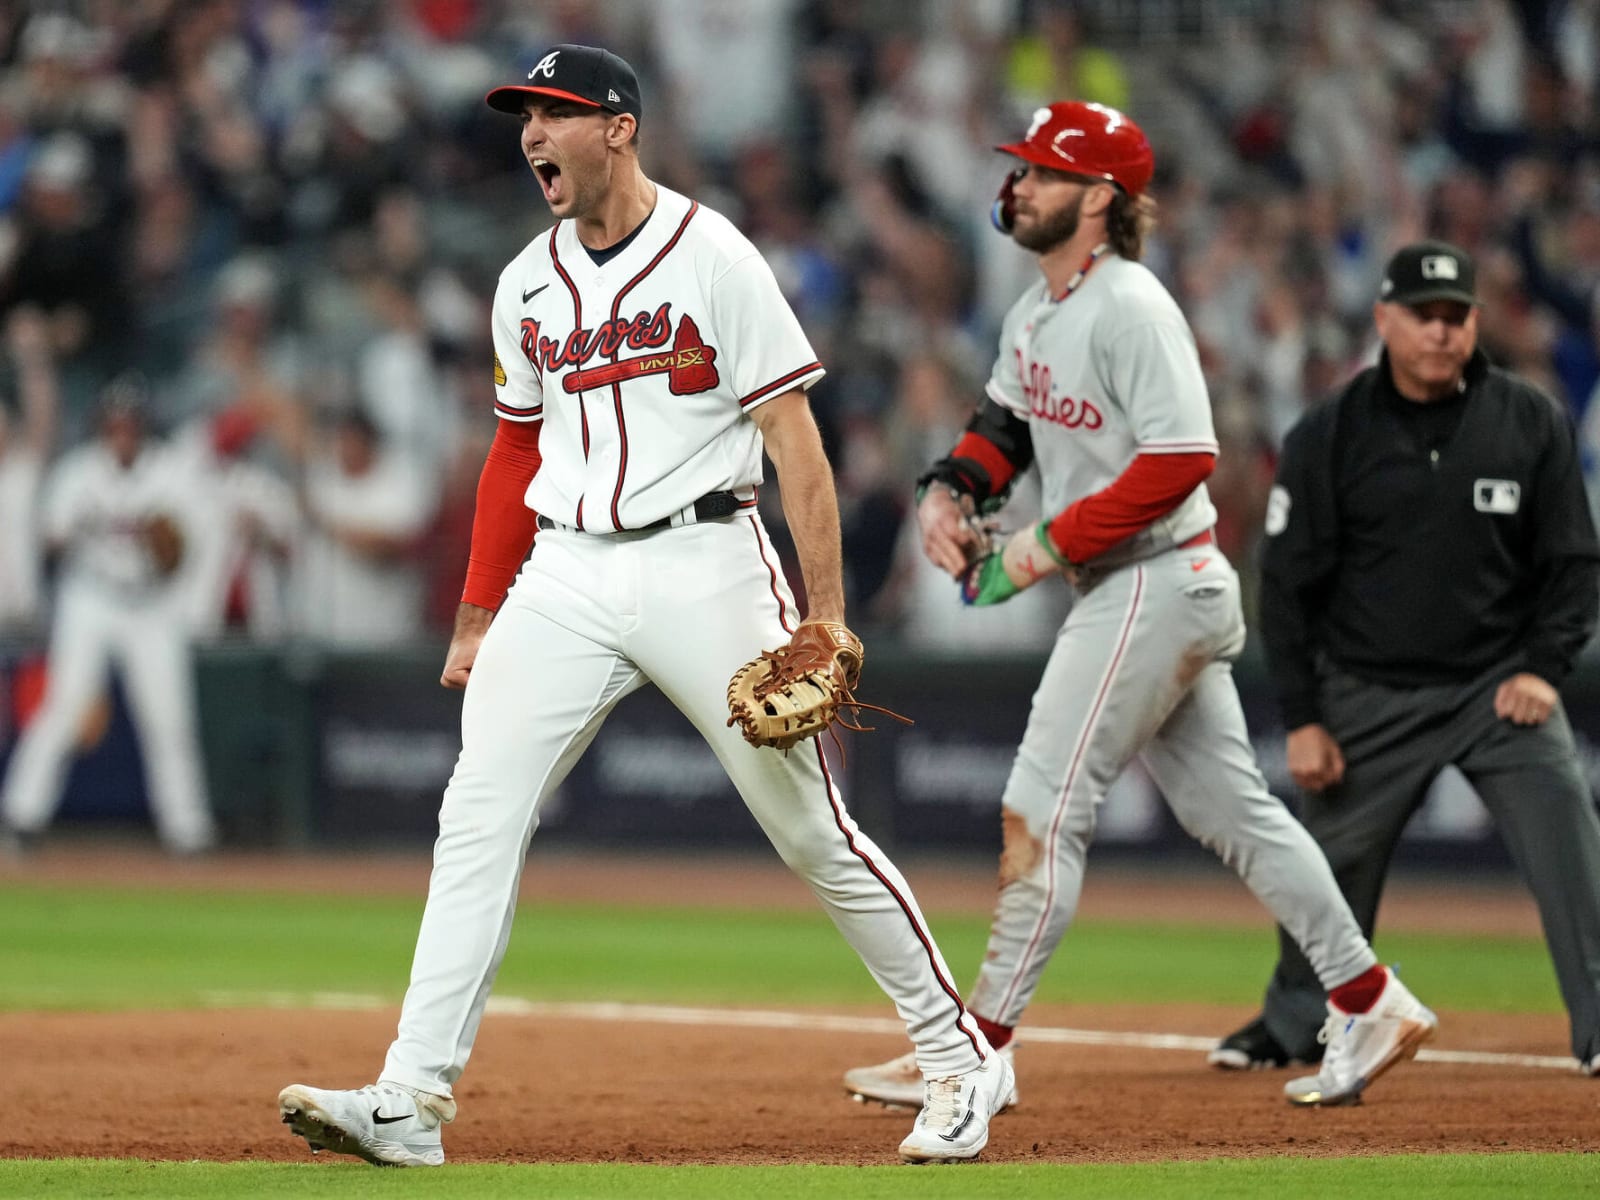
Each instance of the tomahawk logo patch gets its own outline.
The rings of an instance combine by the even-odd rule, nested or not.
[[[1517,513],[1520,507],[1520,485],[1517,481],[1479,478],[1474,484],[1474,506],[1477,511],[1497,515],[1509,515]]]

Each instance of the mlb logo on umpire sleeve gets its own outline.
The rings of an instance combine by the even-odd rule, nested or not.
[[[1479,478],[1474,485],[1474,506],[1477,511],[1497,515],[1515,514],[1520,508],[1520,485],[1517,481]]]

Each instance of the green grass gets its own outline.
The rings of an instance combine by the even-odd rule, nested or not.
[[[215,992],[358,992],[398,1001],[406,984],[423,898],[314,897],[291,893],[227,893],[12,885],[0,887],[0,1010],[191,1007]],[[604,998],[619,1001],[793,1006],[882,1003],[882,995],[829,922],[819,913],[562,905],[524,906],[496,988],[498,995],[553,1000]],[[1100,921],[1079,923],[1055,957],[1037,996],[1041,1002],[1124,1003],[1128,1001],[1251,1005],[1257,1001],[1276,948],[1271,930]],[[1452,1010],[1560,1012],[1560,1002],[1545,947],[1534,938],[1408,935],[1380,938],[1379,953],[1402,964],[1409,982],[1436,1004]],[[934,917],[933,928],[959,981],[971,980],[988,934],[985,916]]]
[[[1336,1160],[1243,1159],[1130,1165],[982,1164],[951,1169],[590,1165],[454,1166],[440,1172],[378,1172],[356,1163],[154,1163],[130,1160],[0,1161],[0,1197],[295,1197],[489,1197],[725,1197],[1033,1198],[1076,1196],[1153,1198],[1305,1195],[1325,1199],[1403,1194],[1407,1199],[1589,1195],[1600,1189],[1600,1155],[1409,1156]],[[49,886],[0,885],[0,1010],[191,1007],[213,994],[352,992],[398,1001],[404,989],[423,899]],[[523,908],[496,991],[502,996],[795,1007],[884,1003],[874,984],[822,914],[542,904]],[[1091,921],[1074,927],[1039,991],[1041,1001],[1255,1004],[1276,945],[1270,929]],[[1553,974],[1540,940],[1412,934],[1382,939],[1380,953],[1403,963],[1412,985],[1442,1007],[1459,1010],[1560,1012]],[[969,980],[983,949],[988,920],[979,915],[940,915],[932,923],[959,979]]]
[[[301,1200],[426,1196],[430,1200],[525,1198],[560,1200],[618,1197],[819,1200],[836,1197],[919,1200],[1052,1199],[1065,1195],[1158,1200],[1242,1196],[1309,1196],[1321,1200],[1403,1194],[1407,1200],[1497,1200],[1510,1195],[1553,1197],[1591,1194],[1600,1183],[1600,1156],[1508,1154],[1496,1156],[1411,1156],[1337,1160],[1244,1159],[1155,1164],[1062,1166],[976,1165],[945,1168],[868,1167],[656,1167],[627,1165],[454,1167],[435,1172],[378,1172],[362,1165],[154,1164],[130,1160],[0,1161],[0,1197],[160,1197],[175,1200],[227,1200],[234,1197],[283,1197]]]

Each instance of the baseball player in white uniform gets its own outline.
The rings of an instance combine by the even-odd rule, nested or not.
[[[17,744],[0,797],[0,819],[12,834],[27,839],[44,831],[61,799],[65,773],[85,714],[103,692],[111,666],[119,668],[130,715],[144,755],[148,796],[160,837],[173,852],[194,853],[212,846],[214,831],[201,765],[188,628],[179,575],[163,573],[152,558],[143,528],[150,517],[181,520],[191,500],[182,494],[185,474],[175,468],[167,449],[146,436],[140,387],[124,379],[110,386],[103,406],[99,439],[66,455],[46,480],[40,537],[49,552],[63,556],[48,656],[48,681],[43,703]]]
[[[511,924],[524,857],[543,800],[560,784],[618,700],[653,681],[702,733],[784,860],[801,875],[899,1010],[914,1043],[927,1104],[899,1151],[908,1162],[976,1157],[1013,1082],[969,1015],[904,879],[849,816],[817,741],[787,753],[752,747],[730,723],[725,691],[733,672],[764,650],[783,646],[801,619],[755,505],[763,447],[776,466],[807,586],[807,619],[843,621],[837,505],[832,480],[804,390],[824,373],[763,258],[725,218],[646,178],[633,145],[641,105],[633,70],[613,53],[571,44],[552,48],[522,83],[490,92],[489,105],[522,118],[521,147],[557,220],[505,268],[493,304],[498,431],[481,476],[467,583],[442,682],[464,690],[462,754],[443,798],[430,892],[397,1035],[377,1083],[352,1092],[290,1086],[278,1098],[284,1122],[311,1144],[386,1164],[442,1164],[441,1125],[455,1116],[453,1088],[469,1056]]]
[[[1413,1054],[1437,1020],[1373,955],[1314,841],[1267,788],[1254,760],[1230,667],[1246,638],[1237,575],[1215,544],[1205,480],[1218,449],[1194,340],[1174,300],[1139,259],[1154,207],[1144,196],[1154,158],[1142,131],[1123,114],[1100,105],[1065,101],[1038,110],[1023,141],[998,148],[1020,160],[996,202],[996,224],[1038,257],[1043,277],[1008,312],[985,399],[953,452],[923,477],[918,516],[927,557],[959,579],[968,604],[997,604],[1047,576],[1066,576],[1077,594],[1044,671],[1004,794],[999,898],[986,954],[968,1005],[1002,1054],[1073,916],[1100,800],[1135,755],[1139,755],[1184,828],[1228,863],[1302,946],[1331,996],[1322,1072],[1287,1085],[1289,1100],[1304,1104],[1353,1103],[1374,1077]],[[989,552],[974,517],[998,507],[1015,477],[1033,461],[1041,472],[1045,517]],[[846,1073],[846,1088],[862,1098],[915,1104],[904,1058]]]

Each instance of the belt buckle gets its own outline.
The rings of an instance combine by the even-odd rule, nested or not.
[[[732,516],[737,511],[739,502],[737,497],[732,491],[716,491],[705,495],[695,501],[692,507],[697,521],[717,520]]]

